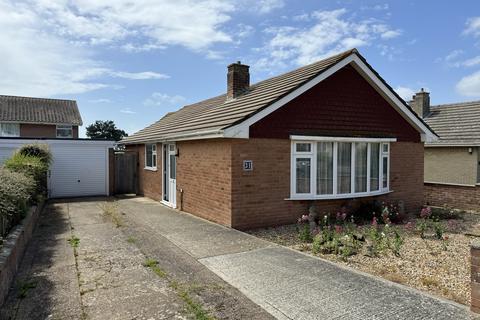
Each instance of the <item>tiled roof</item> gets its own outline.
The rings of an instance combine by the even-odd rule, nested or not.
[[[82,125],[82,120],[77,105],[76,101],[70,100],[51,99],[13,96],[0,95],[0,122],[3,121],[27,123],[58,124]]]
[[[356,51],[356,48],[278,76],[251,85],[246,93],[232,100],[227,100],[225,94],[190,105],[188,105],[173,113],[168,114],[153,124],[122,140],[122,142],[131,143],[160,140],[187,134],[219,131],[242,121],[271,104],[302,85],[319,74]]]
[[[480,146],[480,101],[474,101],[470,102],[439,105],[430,107],[430,113],[425,119],[426,123],[431,127],[440,138],[438,141],[430,143],[428,145],[455,145],[476,146]]]

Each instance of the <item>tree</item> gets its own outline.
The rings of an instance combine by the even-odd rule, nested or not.
[[[124,136],[125,137],[129,135],[123,130],[117,128],[113,121],[109,120],[105,121],[98,120],[92,124],[86,127],[86,134],[88,138],[95,139],[109,139],[117,141],[121,140]]]

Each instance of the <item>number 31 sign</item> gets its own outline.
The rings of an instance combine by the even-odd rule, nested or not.
[[[253,161],[251,160],[244,160],[243,163],[243,170],[246,171],[252,171],[253,169]]]

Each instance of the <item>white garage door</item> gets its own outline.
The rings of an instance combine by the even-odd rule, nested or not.
[[[65,143],[51,143],[50,146],[53,156],[53,160],[49,174],[49,196],[53,198],[70,197],[108,195],[108,147],[102,144],[82,143],[67,144]]]
[[[54,198],[108,195],[109,191],[109,185],[108,150],[114,146],[114,142],[108,141],[78,140],[65,140],[49,139],[45,140],[25,139],[0,139],[0,164],[16,150],[24,144],[33,143],[45,143],[49,145],[53,157],[53,161],[50,167],[48,181],[49,197]]]

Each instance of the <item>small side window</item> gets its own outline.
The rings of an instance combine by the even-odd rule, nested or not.
[[[56,137],[59,138],[73,138],[73,131],[72,126],[64,125],[57,125],[56,130]]]

